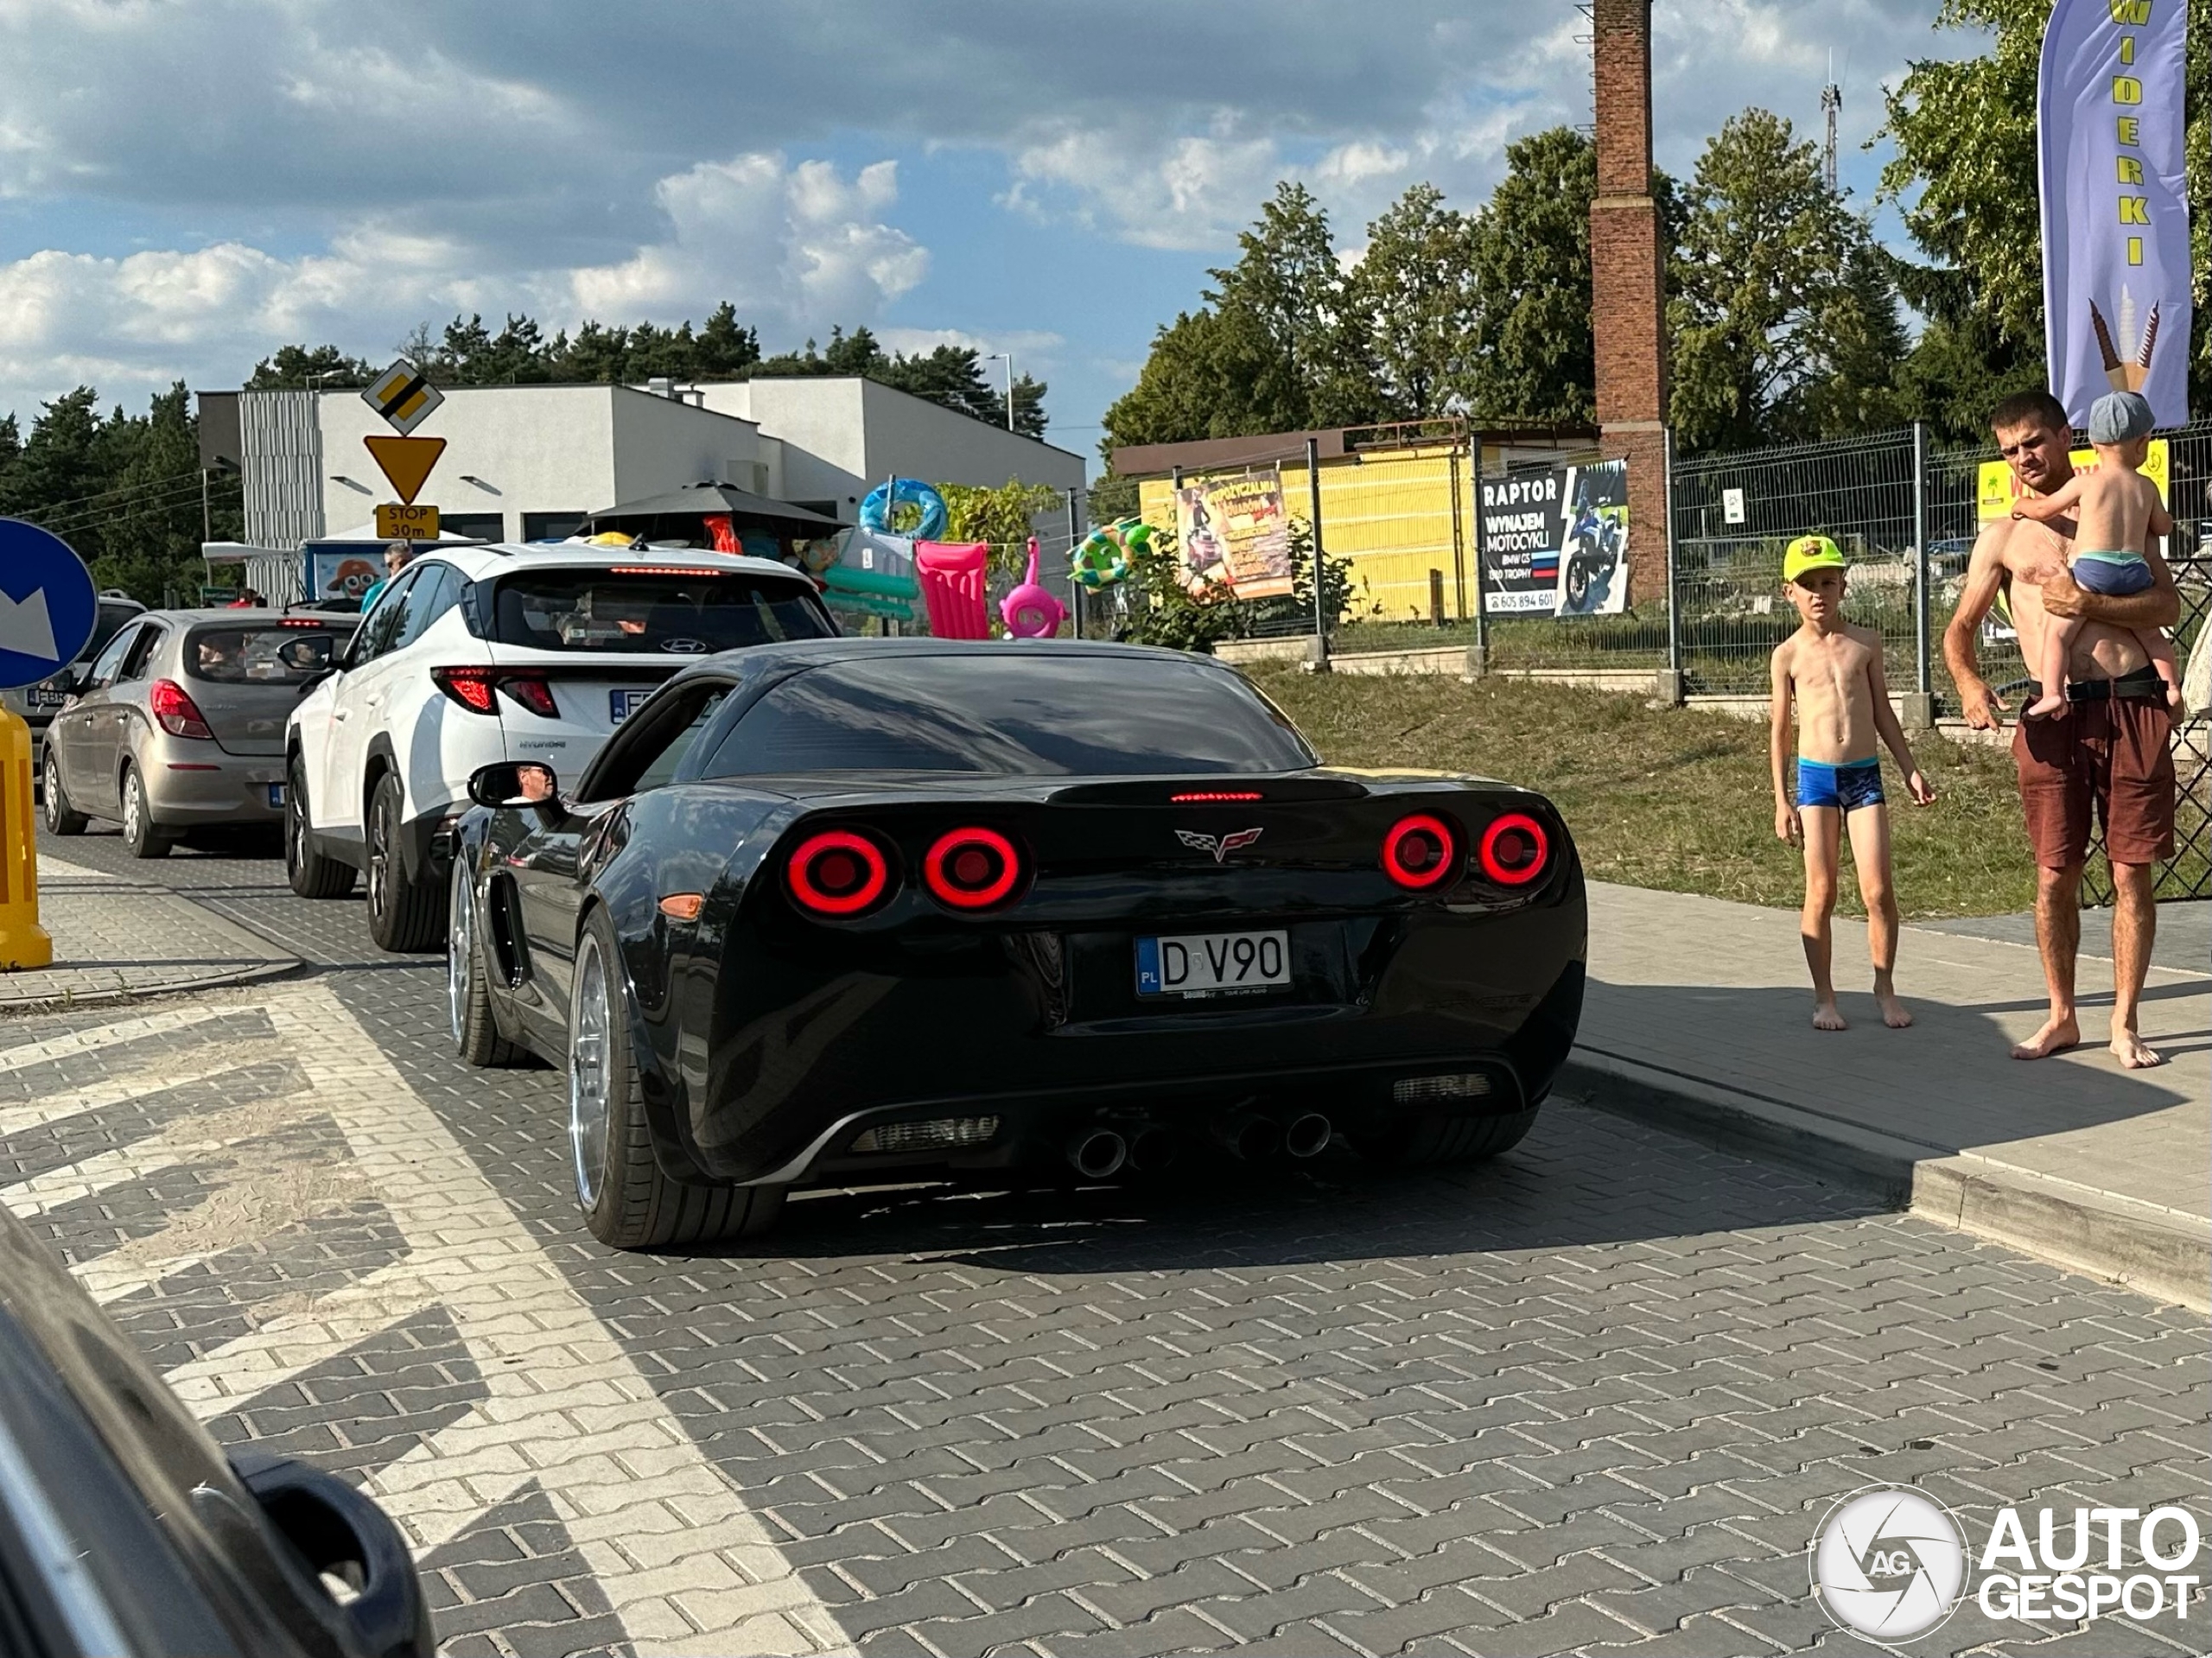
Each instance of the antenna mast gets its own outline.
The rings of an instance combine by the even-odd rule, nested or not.
[[[1842,91],[1834,76],[1834,59],[1832,50],[1829,54],[1829,76],[1821,92],[1821,105],[1825,118],[1825,137],[1821,175],[1831,194],[1838,190],[1838,122],[1842,103]]]

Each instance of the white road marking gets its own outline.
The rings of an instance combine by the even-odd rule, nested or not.
[[[248,1005],[211,1008],[202,1002],[161,1010],[67,1033],[47,1039],[0,1048],[0,1075],[92,1051],[143,1037],[186,1030],[251,1010]]]
[[[241,1059],[227,1044],[217,1061],[203,1064],[136,1072],[86,1089],[45,1096],[26,1105],[0,1108],[0,1137],[16,1134],[80,1114],[96,1112],[173,1089],[221,1077],[265,1061]],[[264,1041],[271,1059],[278,1051]]]
[[[324,983],[270,985],[257,995],[308,1083],[302,1100],[338,1121],[364,1177],[410,1248],[406,1260],[353,1288],[360,1311],[410,1280],[454,1320],[491,1396],[372,1480],[369,1487],[426,1550],[534,1477],[543,1488],[633,1642],[651,1652],[813,1653],[849,1648],[849,1643],[740,1496],[441,1122]],[[340,1327],[302,1342],[291,1362],[339,1341]],[[187,1368],[226,1391],[234,1375]]]

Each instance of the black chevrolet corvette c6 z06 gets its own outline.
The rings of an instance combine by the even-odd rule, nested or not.
[[[1209,1144],[1240,1156],[1313,1156],[1338,1135],[1380,1159],[1430,1163],[1492,1154],[1522,1138],[1570,1050],[1583,996],[1587,905],[1567,828],[1541,796],[1478,778],[1326,768],[1272,702],[1233,670],[1178,652],[1093,643],[832,639],[774,645],[701,660],[670,681],[620,728],[571,789],[529,762],[487,767],[474,779],[450,893],[449,988],[455,1045],[480,1065],[531,1049],[566,1072],[575,1191],[594,1235],[623,1248],[678,1246],[764,1229],[794,1183],[855,1183],[1042,1162],[1097,1180]]]

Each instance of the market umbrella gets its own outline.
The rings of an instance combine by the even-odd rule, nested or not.
[[[848,527],[834,518],[721,483],[702,482],[658,495],[621,504],[588,514],[584,523],[583,533],[617,529],[648,537],[678,537],[696,541],[704,534],[701,519],[709,515],[728,515],[734,527],[757,526],[792,540],[805,540],[824,537]]]

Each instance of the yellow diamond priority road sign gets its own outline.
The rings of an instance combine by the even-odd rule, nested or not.
[[[432,505],[379,504],[375,510],[377,536],[385,540],[437,540],[441,535],[439,508]]]
[[[400,435],[409,435],[442,401],[442,397],[413,364],[403,359],[391,365],[360,394]]]

